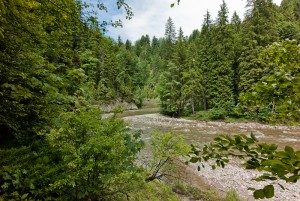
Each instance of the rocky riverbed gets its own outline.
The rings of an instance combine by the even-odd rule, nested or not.
[[[238,123],[212,122],[192,120],[188,120],[180,118],[172,118],[157,114],[147,114],[143,115],[136,115],[124,117],[123,118],[129,125],[132,129],[141,129],[144,133],[143,138],[147,141],[150,137],[154,129],[163,132],[171,131],[185,136],[187,143],[191,143],[201,145],[210,141],[219,134],[238,134],[242,133],[247,134],[254,133],[261,141],[279,144],[281,148],[288,145],[298,149],[300,148],[300,127],[274,126],[257,123]],[[199,172],[197,170],[196,165],[192,164],[188,169],[188,171],[192,171],[194,175],[198,175],[200,180],[204,180],[207,184],[225,192],[231,189],[235,189],[244,200],[253,200],[252,191],[248,190],[249,186],[257,189],[261,188],[270,183],[266,182],[256,182],[251,179],[261,175],[263,173],[252,170],[246,170],[240,165],[241,161],[237,160],[232,160],[224,169],[220,168],[213,170],[210,168],[209,164]],[[300,201],[300,184],[299,180],[296,184],[289,184],[282,181],[278,182],[287,189],[283,190],[275,183],[275,197],[269,200],[283,201],[287,200],[292,201]]]
[[[230,164],[226,165],[224,169],[218,168],[214,170],[207,164],[205,168],[198,172],[197,173],[200,177],[204,178],[207,183],[208,184],[214,187],[222,192],[226,192],[231,189],[236,190],[240,196],[245,200],[250,201],[254,201],[253,195],[253,191],[247,189],[252,188],[260,189],[269,184],[274,184],[275,190],[275,196],[271,199],[262,199],[260,200],[285,201],[300,201],[300,181],[294,184],[288,183],[284,181],[280,181],[272,182],[267,181],[257,182],[252,179],[262,175],[262,173],[254,170],[247,170],[240,165],[241,161],[235,160],[231,160]],[[277,184],[278,183],[285,187],[285,191]],[[196,171],[196,165],[193,164],[192,166],[194,170],[192,171]]]

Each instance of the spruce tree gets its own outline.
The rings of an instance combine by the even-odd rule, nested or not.
[[[220,6],[220,10],[218,11],[217,26],[222,26],[228,24],[228,12],[227,3],[226,5],[225,0],[223,0],[222,4]]]
[[[169,17],[165,26],[165,36],[163,41],[162,42],[162,55],[165,60],[170,60],[172,56],[173,50],[174,45],[176,41],[176,31],[175,26],[172,19]]]
[[[299,15],[300,9],[300,2],[296,0],[283,0],[280,7],[280,13],[282,14],[282,18],[281,22],[278,25],[278,33],[281,40],[290,39],[290,40],[295,39],[299,41],[300,39],[300,13]]]
[[[238,73],[239,77],[239,92],[245,92],[249,90],[262,76],[262,72],[263,66],[258,60],[258,55],[262,48],[271,43],[278,40],[278,37],[276,27],[273,25],[277,24],[278,19],[278,9],[276,5],[270,0],[248,0],[247,3],[248,10],[244,20],[241,32],[242,44],[242,54],[239,61]]]
[[[172,44],[174,44],[176,40],[176,30],[173,20],[172,21],[171,17],[169,17],[165,26],[165,39]]]
[[[233,60],[232,69],[234,74],[233,81],[233,85],[234,101],[236,105],[238,103],[239,91],[238,87],[239,83],[238,69],[239,63],[239,58],[241,54],[241,41],[240,34],[242,22],[240,18],[237,14],[235,11],[231,19],[230,28],[232,32],[232,36],[233,38],[232,42],[233,54]]]
[[[192,41],[188,46],[187,58],[185,66],[185,69],[182,74],[182,80],[183,84],[182,89],[182,97],[186,105],[187,109],[191,108],[192,115],[193,114],[195,114],[196,109],[199,109],[200,104],[204,103],[203,102],[203,75],[202,70],[200,67],[199,59],[199,55],[197,47]]]
[[[197,45],[199,48],[199,62],[200,68],[203,74],[203,80],[202,84],[203,88],[203,109],[206,110],[208,109],[209,84],[211,68],[210,64],[212,52],[211,50],[212,40],[212,35],[211,30],[213,25],[209,11],[208,10],[206,14],[204,17],[203,23],[200,34],[199,39],[195,41]]]
[[[234,50],[232,45],[233,37],[233,33],[228,24],[228,11],[226,3],[225,4],[224,0],[220,7],[220,11],[218,13],[217,23],[215,27],[211,30],[212,34],[212,46],[210,47],[212,50],[212,54],[210,60],[210,65],[211,67],[209,75],[208,84],[209,88],[208,91],[209,103],[210,107],[216,107],[220,106],[222,107],[225,103],[233,100],[233,83],[234,73],[232,68],[233,64],[234,54]]]

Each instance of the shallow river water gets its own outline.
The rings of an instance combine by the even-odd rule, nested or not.
[[[292,146],[296,149],[300,149],[300,127],[289,127],[280,125],[274,126],[251,122],[247,123],[237,123],[217,122],[207,121],[189,120],[181,118],[172,118],[156,113],[158,110],[154,108],[140,110],[138,111],[128,111],[123,114],[123,118],[133,130],[143,130],[144,136],[145,139],[149,138],[153,131],[167,132],[172,131],[185,136],[187,142],[200,145],[212,141],[214,137],[220,134],[248,134],[252,133],[263,142],[279,144],[281,148],[286,145]]]
[[[171,131],[177,134],[183,135],[188,143],[202,145],[213,140],[213,138],[220,134],[247,134],[254,133],[259,140],[263,142],[279,144],[279,147],[282,148],[286,145],[291,146],[298,150],[300,149],[300,127],[274,126],[251,122],[247,123],[233,123],[190,120],[179,118],[172,118],[159,114],[159,109],[154,107],[149,106],[143,109],[135,111],[128,111],[119,116],[127,122],[129,127],[134,130],[142,130],[143,132],[142,138],[147,142],[154,131],[167,132]],[[238,161],[234,161],[223,169],[219,169],[212,171],[211,168],[207,168],[198,172],[196,171],[196,167],[190,166],[188,168],[190,172],[192,171],[194,176],[199,177],[199,180],[205,180],[207,184],[224,192],[233,188],[246,200],[253,200],[252,192],[246,189],[250,187],[260,188],[270,183],[256,182],[251,180],[252,178],[261,174],[257,171],[247,170],[240,166]],[[287,190],[283,190],[275,186],[275,196],[272,200],[283,200],[300,201],[300,182],[292,185],[280,182],[278,182],[287,187]],[[197,180],[197,178],[193,178],[193,180]]]

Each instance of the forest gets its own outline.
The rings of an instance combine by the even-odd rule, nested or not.
[[[223,157],[237,155],[229,149],[236,150],[246,154],[249,158],[248,168],[265,170],[273,174],[265,179],[279,178],[292,183],[296,182],[300,177],[300,152],[288,146],[282,151],[277,151],[277,145],[261,145],[254,136],[237,135],[232,137],[221,136],[212,144],[206,146],[202,149],[185,145],[182,139],[170,134],[155,134],[151,140],[153,158],[148,161],[150,168],[145,168],[136,162],[145,145],[141,137],[143,131],[133,132],[118,115],[124,109],[114,108],[112,117],[104,118],[100,106],[121,102],[134,103],[140,109],[146,100],[154,100],[159,101],[161,113],[174,118],[183,117],[204,120],[224,120],[230,118],[237,120],[262,122],[268,124],[300,125],[300,2],[296,0],[283,0],[279,7],[270,0],[246,0],[247,10],[242,21],[235,11],[232,17],[224,0],[220,6],[217,17],[213,20],[208,10],[204,17],[201,28],[187,37],[181,27],[176,27],[171,17],[166,20],[164,37],[160,38],[144,35],[137,41],[122,41],[121,36],[116,41],[103,35],[107,26],[120,26],[122,21],[103,22],[89,9],[90,5],[79,0],[0,0],[0,200],[143,200],[145,194],[149,194],[148,200],[176,200],[180,199],[159,179],[164,175],[162,169],[171,159],[189,155],[191,164],[202,160],[215,159],[220,167],[229,162]],[[274,189],[271,185],[254,192],[255,198],[270,198],[274,196]],[[126,18],[130,19],[133,15],[130,5],[122,0],[116,0],[116,7],[126,12]],[[100,1],[96,8],[102,12],[107,9],[105,4]],[[224,151],[224,155],[217,154]]]

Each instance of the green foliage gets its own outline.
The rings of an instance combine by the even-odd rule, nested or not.
[[[198,170],[200,171],[203,166],[202,161],[214,160],[217,164],[212,166],[213,170],[217,166],[223,168],[229,161],[229,157],[237,157],[246,160],[244,164],[245,168],[251,169],[267,172],[254,180],[259,181],[269,180],[274,182],[271,184],[266,186],[262,189],[249,189],[254,191],[254,196],[256,199],[261,198],[272,198],[274,195],[274,186],[276,180],[282,180],[293,183],[297,182],[300,177],[299,173],[300,163],[300,151],[295,151],[292,147],[286,146],[283,151],[277,151],[278,146],[274,144],[258,143],[257,139],[252,133],[250,137],[242,134],[233,136],[225,135],[221,135],[215,138],[213,143],[206,145],[201,149],[198,148],[192,145],[192,151],[190,157],[190,162],[195,163],[199,163]],[[279,184],[278,185],[284,189],[284,187]]]
[[[0,151],[1,157],[1,164],[0,175],[1,187],[0,194],[4,200],[22,200],[22,197],[26,195],[28,200],[34,200],[34,197],[42,199],[44,198],[45,200],[50,198],[49,194],[51,194],[48,184],[54,180],[58,178],[57,172],[63,169],[64,165],[61,161],[61,154],[57,151],[49,148],[47,145],[40,141],[36,141],[34,144],[29,147],[15,148],[7,149],[3,149]],[[55,197],[55,193],[53,193],[53,197]]]
[[[215,107],[210,110],[210,119],[215,120],[228,118],[226,117],[235,117],[235,115],[236,113],[234,112],[235,106],[233,101],[227,101],[227,102],[223,104],[219,104]]]
[[[265,108],[269,108],[272,113],[268,116],[270,121],[289,123],[298,122],[300,116],[298,107],[300,98],[299,87],[300,83],[299,66],[298,62],[300,58],[299,55],[299,48],[296,41],[287,40],[280,43],[275,43],[268,47],[261,53],[260,58],[266,65],[268,73],[252,88],[252,91],[246,93],[244,97],[240,99],[248,106],[249,110],[255,110],[259,113]]]
[[[83,107],[73,112],[62,113],[57,121],[56,125],[49,133],[45,133],[46,141],[36,141],[32,146],[15,149],[1,150],[1,195],[7,199],[18,199],[26,194],[31,200],[84,200],[91,199],[95,200],[110,199],[116,199],[120,196],[128,194],[133,189],[143,181],[141,171],[134,163],[136,155],[143,146],[143,142],[139,140],[140,133],[132,135],[128,134],[124,122],[113,117],[102,121],[99,111],[91,110],[86,111]]]
[[[78,7],[74,1],[68,0],[63,2],[59,1],[50,2],[46,1],[41,2],[36,0],[22,1],[4,1],[0,3],[1,9],[0,30],[2,37],[0,37],[0,69],[1,73],[0,77],[1,115],[0,125],[1,135],[1,143],[6,143],[14,141],[20,144],[28,144],[32,140],[39,138],[35,135],[39,130],[51,125],[51,118],[62,109],[58,106],[69,102],[69,98],[66,96],[65,89],[68,82],[62,72],[65,72],[65,66],[72,63],[71,45],[69,43],[77,33],[77,27],[80,28]],[[66,7],[65,13],[60,11],[59,7]]]
[[[237,192],[234,190],[232,189],[226,192],[225,200],[228,201],[238,201],[242,200],[239,196]]]
[[[87,12],[88,5],[80,1],[68,0],[62,2],[57,0],[49,1],[42,0],[16,1],[8,0],[0,3],[0,45],[0,72],[0,96],[1,102],[0,139],[2,146],[12,143],[25,145],[38,138],[37,133],[42,129],[50,129],[53,118],[63,111],[69,110],[75,101],[72,96],[82,97],[90,104],[96,104],[100,102],[107,102],[118,97],[128,97],[129,91],[135,88],[129,88],[124,96],[118,77],[120,71],[116,62],[116,54],[118,47],[109,39],[104,38],[100,31],[107,22],[99,26],[96,17]],[[127,14],[127,19],[131,18],[132,14],[130,7],[123,1],[115,1],[118,9],[124,8]],[[107,7],[102,3],[97,6],[102,11],[107,11]],[[119,22],[111,22],[112,25],[119,25]],[[129,97],[130,102],[133,97]]]
[[[225,197],[223,197],[215,190],[203,190],[187,184],[182,182],[177,182],[173,185],[172,190],[175,192],[181,195],[187,196],[192,199],[196,200],[211,201],[237,201],[241,200],[237,194],[236,191],[233,190],[227,191]]]
[[[183,108],[183,106],[181,94],[181,90],[182,84],[180,80],[180,76],[181,72],[178,66],[171,62],[168,64],[169,70],[160,75],[159,83],[157,89],[161,102],[162,113],[165,114],[172,116],[180,116],[182,112]]]
[[[210,110],[210,119],[215,120],[224,120],[226,117],[226,110],[223,108],[215,108],[217,107],[213,108]]]
[[[144,105],[143,104],[145,98],[145,94],[143,93],[145,93],[142,89],[138,88],[135,92],[133,99],[134,103],[136,104],[138,108],[140,108]]]
[[[229,23],[226,2],[222,2],[217,19],[213,21],[207,11],[201,31],[195,31],[188,40],[180,27],[177,38],[173,21],[170,17],[166,25],[165,38],[151,40],[147,34],[134,43],[127,40],[124,45],[120,39],[117,43],[104,37],[101,31],[109,24],[116,26],[122,25],[120,21],[99,23],[98,18],[86,9],[88,5],[79,1],[37,0],[7,0],[0,2],[0,138],[1,154],[0,169],[1,199],[14,200],[74,200],[127,199],[133,191],[139,200],[142,196],[133,189],[145,185],[145,192],[159,188],[160,184],[144,184],[144,179],[149,181],[164,175],[169,171],[166,165],[171,164],[172,160],[186,152],[186,147],[180,145],[183,140],[174,134],[156,135],[152,140],[154,157],[148,174],[135,165],[136,154],[143,147],[137,135],[129,135],[124,123],[116,119],[116,115],[106,120],[101,120],[101,114],[91,108],[119,99],[134,102],[141,108],[144,98],[160,96],[163,113],[173,116],[194,113],[199,109],[211,110],[207,113],[200,112],[205,118],[220,119],[231,117],[244,117],[279,123],[292,123],[299,122],[299,48],[296,41],[285,41],[265,47],[271,43],[280,39],[299,39],[299,3],[295,0],[284,0],[279,8],[270,0],[247,1],[249,9],[243,21],[235,14]],[[264,176],[259,179],[284,179],[290,182],[298,180],[298,153],[287,147],[283,153],[274,151],[271,157],[271,148],[266,145],[258,146],[253,150],[270,159],[266,160],[258,157],[252,152],[247,156],[253,159],[248,165],[271,172],[271,176]],[[254,192],[257,198],[272,197],[274,192],[271,185]],[[129,20],[132,16],[131,8],[125,1],[116,0],[117,9],[124,9]],[[253,143],[246,137],[234,137],[233,141],[243,147],[253,151],[247,143]],[[223,136],[221,142],[230,141],[222,147],[228,149],[233,146],[231,139]],[[211,155],[219,158],[216,165],[223,166],[227,162],[218,155]],[[110,9],[100,2],[98,6],[100,12]],[[246,94],[241,99],[237,98],[241,92]],[[149,196],[150,200],[156,199],[159,195]],[[195,157],[191,159],[194,163],[200,159]],[[114,112],[121,112],[118,107]],[[162,188],[162,193],[169,191]],[[296,163],[288,163],[293,159]]]
[[[172,192],[170,188],[167,186],[156,180],[151,182],[146,183],[138,188],[133,192],[129,194],[129,199],[135,201],[159,201],[163,200],[174,201],[178,201],[180,200],[176,194]]]
[[[152,158],[148,163],[147,168],[149,173],[145,181],[152,181],[156,179],[159,179],[163,177],[168,176],[172,173],[172,169],[174,168],[173,163],[178,157],[187,155],[189,151],[189,147],[184,143],[184,137],[180,136],[173,133],[164,133],[166,134],[159,133],[155,133],[153,137],[151,138]]]
[[[277,6],[273,2],[272,0],[259,0],[251,1],[247,1],[248,7],[248,11],[246,15],[242,26],[240,38],[241,38],[241,45],[242,45],[240,58],[238,59],[239,65],[238,63],[237,73],[239,81],[238,86],[238,93],[245,93],[249,91],[253,85],[257,83],[264,75],[263,69],[265,68],[264,64],[259,61],[258,56],[262,49],[266,46],[278,40],[278,33],[274,25],[278,23],[280,18]]]

